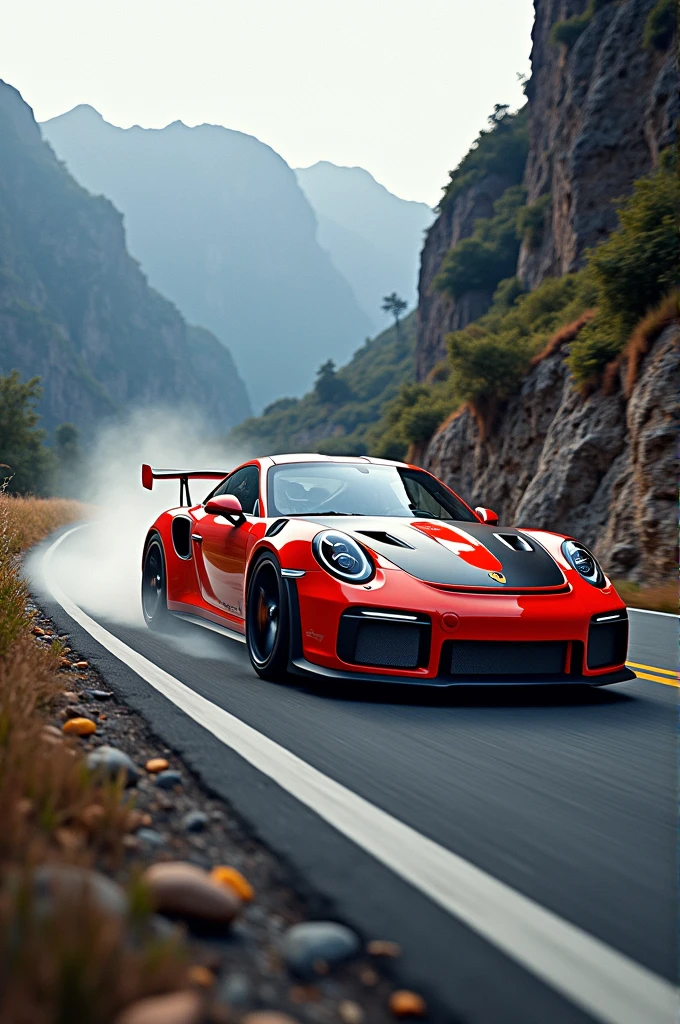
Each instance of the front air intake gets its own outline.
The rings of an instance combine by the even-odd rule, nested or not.
[[[471,676],[555,676],[564,672],[567,652],[567,643],[563,641],[450,641],[448,644],[450,672],[452,676],[466,677]]]
[[[412,670],[427,665],[429,657],[431,625],[428,617],[421,614],[370,609],[351,609],[343,614],[339,626],[337,649],[338,657],[348,663],[365,666]]]
[[[599,614],[592,617],[589,628],[587,652],[587,665],[589,669],[596,669],[624,664],[627,656],[629,626],[627,612],[622,610],[616,612]]]

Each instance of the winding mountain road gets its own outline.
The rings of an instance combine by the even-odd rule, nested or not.
[[[262,682],[252,672],[244,645],[178,621],[176,635],[167,638],[92,616],[69,596],[69,553],[80,529],[66,528],[40,548],[31,562],[32,589],[39,603],[130,705],[143,713],[159,737],[174,748],[328,903],[328,910],[372,937],[395,939],[404,946],[397,979],[425,993],[435,1021],[475,1024],[567,1024],[597,1020],[613,1024],[668,1024],[676,1018],[674,984],[677,969],[676,722],[677,618],[631,610],[630,663],[640,678],[606,689],[457,691],[373,690],[352,693]]]

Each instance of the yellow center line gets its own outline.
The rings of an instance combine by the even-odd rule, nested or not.
[[[668,675],[676,678],[678,674],[677,670],[670,670],[644,664],[627,661],[626,665],[631,668],[638,669],[643,669],[658,675]]]
[[[628,662],[627,666],[636,669],[636,676],[640,678],[661,684],[677,688],[680,686],[676,678],[667,678],[663,676],[652,675],[639,670],[640,667],[635,665],[635,663]],[[653,668],[653,671],[658,672],[668,672],[670,676],[671,674],[669,670]]]

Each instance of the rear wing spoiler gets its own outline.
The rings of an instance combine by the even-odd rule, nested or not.
[[[192,505],[190,496],[188,480],[193,479],[199,479],[222,480],[227,476],[227,472],[220,470],[204,470],[161,469],[153,468],[147,464],[142,464],[142,484],[145,489],[152,490],[154,479],[178,479],[180,483],[180,489],[179,506],[185,505],[184,499],[186,495],[186,506]]]

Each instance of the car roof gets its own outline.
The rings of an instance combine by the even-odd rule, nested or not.
[[[269,457],[275,465],[279,465],[303,462],[322,462],[346,464],[357,463],[364,463],[393,466],[407,466],[402,462],[364,456],[342,456],[326,455],[315,453],[288,453]]]

